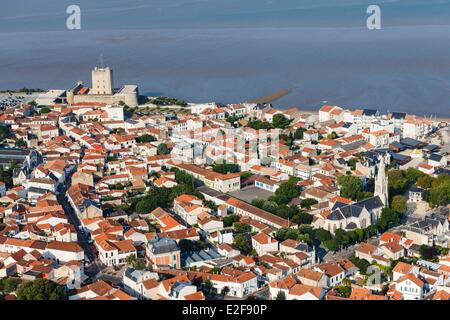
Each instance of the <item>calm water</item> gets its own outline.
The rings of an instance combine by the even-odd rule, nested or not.
[[[317,108],[323,100],[349,107],[365,107],[450,117],[450,0],[253,0],[162,0],[154,1],[122,0],[22,0],[8,1],[0,0],[0,88],[36,87],[49,88],[71,88],[78,79],[90,83],[90,68],[99,62],[99,55],[103,54],[105,62],[114,68],[116,85],[128,83],[139,84],[141,92],[168,95],[200,102],[212,101],[235,102],[256,98],[290,87],[292,92],[274,103],[283,107],[296,106],[305,109]],[[82,11],[82,31],[69,31],[65,29],[66,7],[73,3],[79,4]],[[368,4],[379,4],[382,10],[382,30],[370,31],[365,28]]]

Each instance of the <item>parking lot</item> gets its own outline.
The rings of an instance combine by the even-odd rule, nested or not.
[[[36,95],[24,93],[0,93],[0,109],[3,109],[8,107],[12,107],[19,106],[22,102],[26,102],[32,100],[36,97]]]

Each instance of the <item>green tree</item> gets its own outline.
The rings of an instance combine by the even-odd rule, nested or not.
[[[145,197],[137,203],[136,208],[136,212],[139,214],[147,214],[149,213],[158,207],[158,204],[155,198],[153,197]]]
[[[350,297],[351,293],[351,287],[341,285],[343,286],[336,286],[335,289],[337,295],[341,297],[346,298]]]
[[[327,139],[331,139],[332,140],[337,138],[338,137],[337,133],[333,131],[333,132],[327,135]]]
[[[148,134],[144,134],[144,135],[137,137],[136,140],[138,143],[144,143],[153,142],[157,140],[154,136]]]
[[[136,258],[138,257],[134,254],[127,256],[125,260],[127,264],[131,265],[134,269],[141,270],[145,269],[146,265],[145,261],[144,259]]]
[[[281,242],[288,239],[294,240],[298,240],[300,234],[298,230],[290,228],[282,228],[276,231],[275,237],[277,240]]]
[[[160,155],[169,154],[170,152],[170,151],[166,144],[164,143],[162,143],[158,145],[157,150],[157,154]]]
[[[434,207],[442,205],[443,206],[448,205],[450,200],[450,175],[446,174],[441,174],[433,180],[431,188],[427,192],[426,196],[431,206]]]
[[[217,210],[218,207],[213,201],[209,200],[203,200],[203,205],[213,210]]]
[[[251,231],[251,227],[250,225],[238,222],[235,222],[233,225],[233,227],[236,233],[247,233]]]
[[[19,281],[16,279],[7,277],[7,278],[0,279],[0,293],[4,294],[8,294],[16,290],[19,284]]]
[[[401,221],[401,214],[400,214],[389,208],[383,208],[382,211],[380,218],[378,220],[377,224],[378,228],[381,232],[386,230],[394,226],[399,224]]]
[[[420,252],[421,259],[428,260],[433,260],[437,257],[439,253],[437,249],[434,247],[425,245],[421,245],[419,250]]]
[[[280,290],[277,294],[276,299],[277,300],[286,300],[286,296],[285,292]]]
[[[346,246],[350,241],[348,233],[344,230],[340,228],[335,231],[334,239],[338,242],[338,244],[341,246]]]
[[[362,191],[362,183],[360,179],[358,177],[350,175],[346,175],[344,176],[340,176],[338,179],[338,183],[340,187],[340,195],[343,197],[349,198],[353,200],[356,200],[360,191]]]
[[[302,201],[300,205],[303,209],[304,208],[310,209],[312,205],[317,204],[318,202],[318,201],[312,198],[307,198],[303,200]]]
[[[266,130],[272,127],[270,123],[264,121],[258,120],[252,120],[251,122],[250,120],[247,126],[255,130],[262,130],[260,129]]]
[[[253,174],[250,172],[243,172],[240,177],[242,178],[240,179],[246,179],[250,178]]]
[[[331,240],[327,240],[323,242],[324,247],[331,251],[337,251],[339,248],[339,244],[336,240],[332,239]]]
[[[233,245],[243,253],[243,254],[248,255],[250,252],[252,248],[251,245],[249,238],[244,234],[239,234],[234,237]]]
[[[235,173],[239,172],[239,166],[236,164],[222,162],[218,162],[213,165],[213,171],[219,173],[224,174],[231,173]]]
[[[273,201],[264,201],[262,208],[263,210],[273,213],[277,212],[278,206],[277,202]]]
[[[358,258],[359,257],[354,256],[350,259],[360,271],[361,274],[365,275],[368,267],[371,265],[367,260]]]
[[[67,300],[67,293],[64,287],[55,283],[55,282],[45,279],[39,279],[20,285],[17,291],[17,298],[20,300]]]
[[[239,216],[232,214],[230,215],[228,215],[223,218],[222,221],[224,225],[224,227],[228,227],[232,226],[234,222],[239,221]]]
[[[352,170],[356,170],[356,166],[357,160],[355,158],[351,158],[347,163],[347,164],[351,169]]]
[[[264,199],[256,198],[251,201],[251,204],[254,206],[262,209],[266,201]]]
[[[9,128],[5,125],[0,125],[0,140],[2,141],[7,138],[11,136],[11,132]]]
[[[417,185],[418,186],[422,188],[427,189],[432,187],[433,179],[431,176],[427,175],[424,175],[419,178],[418,178],[416,183]]]
[[[316,230],[315,235],[316,239],[323,243],[324,242],[332,239],[333,237],[331,233],[329,231],[322,228],[320,228]]]
[[[272,123],[275,128],[284,129],[285,129],[290,125],[291,121],[292,120],[287,119],[283,114],[276,114],[273,116]]]
[[[278,205],[287,204],[292,200],[300,195],[300,189],[297,184],[298,180],[294,178],[295,179],[291,179],[284,183],[280,184],[279,188],[275,191],[275,195],[273,199]]]
[[[411,183],[412,183],[416,182],[419,178],[425,175],[426,174],[417,169],[413,168],[408,168],[408,169],[404,171],[404,175],[407,180]]]
[[[40,114],[44,114],[52,112],[50,111],[52,110],[48,107],[42,107],[40,110]]]
[[[303,135],[306,130],[303,128],[299,128],[295,131],[294,135],[294,139],[299,140],[303,139]]]
[[[396,195],[405,193],[407,189],[410,182],[408,180],[405,176],[404,172],[401,170],[390,170],[392,171],[388,171],[388,177],[389,193],[392,197]]]
[[[299,225],[301,225],[306,224],[306,225],[311,223],[314,217],[306,212],[302,211],[293,215],[292,220],[295,223]]]
[[[391,209],[392,209],[398,213],[402,213],[400,214],[406,213],[407,209],[407,204],[406,200],[403,196],[399,195],[397,195],[392,198]]]

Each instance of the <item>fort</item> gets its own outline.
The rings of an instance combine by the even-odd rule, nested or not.
[[[115,104],[124,103],[129,106],[137,106],[139,93],[138,90],[138,86],[134,85],[125,85],[118,89],[114,89],[113,72],[111,67],[95,67],[92,71],[92,87],[90,88],[84,85],[83,81],[79,81],[73,89],[67,91],[67,103],[70,105],[80,103],[93,102],[98,103]]]

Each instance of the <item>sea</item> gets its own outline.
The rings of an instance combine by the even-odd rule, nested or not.
[[[210,102],[233,103],[252,100],[288,89],[289,93],[272,102],[278,108],[296,107],[305,110],[315,110],[325,103],[334,104],[349,108],[372,108],[384,112],[393,111],[414,113],[420,115],[450,117],[450,0],[16,0],[12,1],[0,0],[0,90],[28,87],[48,89],[73,87],[79,79],[90,85],[90,71],[94,66],[103,64],[113,67],[115,85],[136,84],[142,94],[170,96],[194,102]],[[70,5],[78,5],[80,9],[81,30],[68,30],[66,23],[69,14],[65,11]],[[373,4],[380,8],[381,30],[369,30],[366,24],[369,14],[366,9]]]

